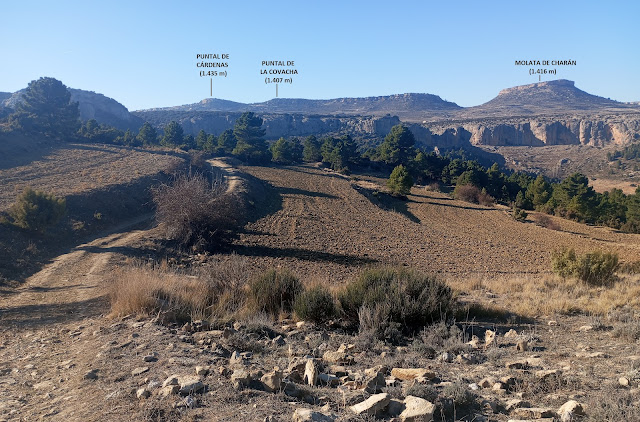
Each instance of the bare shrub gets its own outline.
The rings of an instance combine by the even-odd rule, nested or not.
[[[592,395],[587,404],[588,411],[586,420],[596,422],[607,422],[630,421],[640,420],[640,408],[636,404],[637,396],[627,390],[618,389],[610,387],[602,390],[597,394]]]
[[[156,205],[156,220],[166,228],[166,236],[170,239],[174,239],[184,246],[191,246],[197,249],[205,249],[225,240],[236,226],[238,221],[235,196],[225,194],[226,185],[219,180],[210,183],[202,174],[182,174],[176,178],[171,185],[163,184],[153,190],[153,198]]]
[[[454,198],[460,200],[467,202],[474,203],[479,203],[479,197],[481,193],[480,189],[475,186],[470,184],[456,186],[453,192]]]
[[[549,215],[540,213],[540,214],[535,215],[533,218],[536,225],[552,230],[560,231],[562,229],[561,228]]]

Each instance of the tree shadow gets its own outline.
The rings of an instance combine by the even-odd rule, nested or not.
[[[284,195],[301,195],[305,196],[321,198],[336,199],[341,199],[334,195],[328,194],[326,193],[309,191],[295,188],[283,187],[274,188],[281,194]]]
[[[257,257],[265,257],[280,258],[285,257],[314,262],[328,262],[335,263],[347,266],[359,266],[376,263],[379,260],[352,255],[323,252],[298,248],[278,248],[258,245],[252,246],[245,246],[239,245],[232,250],[239,255]]]
[[[394,211],[400,213],[414,223],[421,224],[421,220],[409,211],[408,207],[409,199],[404,199],[396,198],[384,193],[379,192],[376,194],[370,190],[354,184],[352,186],[357,192],[361,194],[373,205],[385,211]]]
[[[95,317],[103,314],[108,307],[108,301],[106,296],[97,297],[97,298],[67,303],[38,304],[4,308],[0,308],[0,321],[4,326],[17,325],[24,327],[36,328],[62,322],[79,321],[91,317]]]

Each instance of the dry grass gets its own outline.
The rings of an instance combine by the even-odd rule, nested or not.
[[[522,316],[531,317],[546,315],[580,313],[604,316],[617,309],[625,307],[640,309],[640,276],[624,276],[609,287],[592,286],[575,279],[565,279],[555,276],[548,276],[536,277],[520,276],[485,279],[476,278],[451,282],[452,287],[457,291],[469,293],[472,298],[477,297],[481,301],[486,301],[487,292],[497,295],[492,307],[499,307]]]
[[[121,316],[131,314],[151,316],[159,316],[166,321],[185,321],[203,319],[211,321],[225,320],[234,317],[246,306],[246,260],[233,255],[226,260],[218,262],[194,275],[172,271],[164,265],[152,267],[133,265],[118,268],[115,272],[110,288],[111,316]]]

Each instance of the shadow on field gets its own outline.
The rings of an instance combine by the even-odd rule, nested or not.
[[[336,199],[341,199],[334,195],[318,192],[309,191],[295,188],[281,187],[277,187],[279,188],[275,188],[280,194],[285,195],[301,195],[305,196],[321,198]]]
[[[0,308],[0,322],[4,326],[17,325],[35,328],[48,325],[62,321],[66,322],[77,321],[90,317],[94,317],[103,314],[108,307],[108,301],[106,297],[100,297],[92,299],[67,303],[38,304],[21,306],[6,308]]]
[[[330,253],[297,248],[278,248],[263,246],[238,246],[232,250],[239,255],[257,257],[268,257],[279,258],[286,257],[315,262],[328,262],[335,263],[347,266],[359,266],[367,264],[378,263],[376,259],[360,257],[360,256]]]
[[[371,190],[352,184],[352,186],[356,191],[364,196],[373,205],[385,211],[392,211],[400,213],[414,223],[420,224],[421,220],[409,211],[408,206],[409,201],[393,197],[388,194],[380,192],[375,195]]]

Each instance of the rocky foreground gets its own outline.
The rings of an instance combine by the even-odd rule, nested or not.
[[[5,329],[0,348],[0,420],[89,420],[350,421],[367,420],[428,421],[432,420],[517,421],[635,420],[639,396],[637,364],[640,357],[632,355],[636,342],[619,339],[620,328],[576,317],[547,321],[538,324],[484,327],[477,324],[435,325],[401,346],[388,345],[364,334],[350,336],[339,329],[286,320],[275,325],[260,319],[213,328],[201,321],[179,327],[160,325],[153,320],[126,317],[121,320],[93,319],[61,327],[20,332],[13,336]]]

